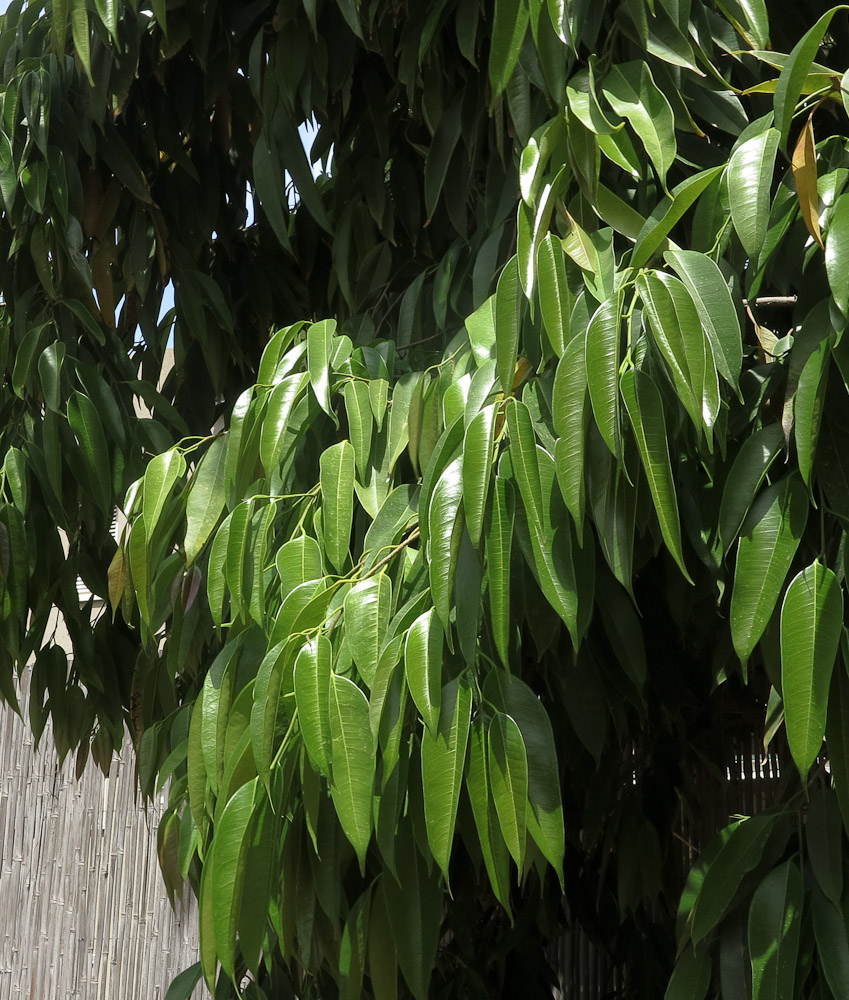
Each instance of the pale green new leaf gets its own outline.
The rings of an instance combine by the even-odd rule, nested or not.
[[[368,701],[362,692],[350,679],[334,674],[330,678],[330,719],[332,779],[331,794],[341,827],[356,852],[362,872],[365,867],[365,857],[371,837],[372,825],[372,801],[375,772],[375,759],[373,741],[369,725]]]
[[[465,765],[472,706],[471,688],[460,677],[443,686],[439,722],[436,732],[426,729],[422,735],[421,758],[424,807],[428,842],[435,861],[447,879],[461,786]]]
[[[825,730],[829,687],[840,640],[843,616],[843,599],[841,586],[833,572],[816,561],[794,577],[788,588],[781,610],[781,641],[782,691],[785,710],[785,723],[790,750],[804,781],[821,747]]]
[[[330,391],[330,362],[332,354],[332,343],[336,330],[335,320],[326,320],[312,325],[307,330],[307,360],[310,383],[317,400],[324,411],[336,422],[337,418],[331,406]]]

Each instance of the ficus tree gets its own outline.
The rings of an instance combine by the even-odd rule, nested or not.
[[[849,196],[847,8],[750,0],[392,0],[255,0],[11,2],[1,20],[0,283],[0,691],[10,707],[29,663],[29,721],[38,737],[49,718],[59,751],[105,767],[129,729],[142,794],[170,789],[157,843],[171,898],[187,879],[199,897],[201,962],[173,983],[168,1000],[186,998],[202,976],[217,998],[549,997],[558,972],[548,944],[579,929],[606,958],[608,996],[729,999],[849,996],[844,870],[849,824],[849,644],[844,624],[849,488]],[[706,798],[751,740],[775,751],[783,771],[758,811],[719,829],[700,822]],[[298,131],[305,121],[318,129],[309,155]],[[78,580],[108,605],[80,604]],[[698,833],[682,859],[682,823]]]

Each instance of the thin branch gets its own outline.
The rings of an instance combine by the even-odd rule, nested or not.
[[[396,348],[397,352],[405,351],[413,347],[428,343],[443,337],[444,337],[444,331],[419,340],[410,342],[407,344]]]
[[[761,307],[782,307],[795,305],[797,302],[797,295],[789,295],[787,296],[768,296],[758,297],[753,300],[744,299],[743,303],[747,310],[750,305]]]
[[[361,579],[367,579],[375,575],[388,563],[397,555],[413,542],[420,537],[419,527],[415,527],[408,536],[385,556],[380,559]]]

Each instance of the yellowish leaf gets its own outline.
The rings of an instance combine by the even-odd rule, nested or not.
[[[799,136],[791,161],[801,212],[807,228],[820,247],[824,249],[818,219],[817,171],[815,146],[812,122],[812,116],[809,116]]]

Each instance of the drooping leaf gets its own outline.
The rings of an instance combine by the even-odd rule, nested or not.
[[[330,777],[331,749],[332,745],[330,699],[330,684],[332,656],[332,646],[326,635],[320,633],[313,639],[307,641],[298,653],[294,668],[294,691],[302,737],[311,762],[318,772],[326,777]]]
[[[819,202],[817,190],[817,167],[813,126],[813,115],[810,115],[800,133],[791,158],[791,164],[802,216],[808,231],[820,247],[824,249],[819,223]]]
[[[442,680],[442,662],[444,638],[443,628],[434,608],[420,615],[412,624],[407,635],[404,654],[406,679],[412,698],[428,729],[433,735],[437,730],[440,711]]]
[[[449,859],[454,838],[454,830],[461,786],[465,765],[472,704],[472,693],[468,685],[459,678],[443,686],[438,728],[435,732],[426,728],[422,736],[421,754],[424,807],[428,841],[434,858],[447,880]]]
[[[326,555],[337,571],[342,572],[349,557],[350,540],[353,517],[354,450],[349,441],[342,441],[326,449],[320,456],[320,481],[322,498],[323,525]]]
[[[756,261],[766,238],[769,219],[771,199],[770,193],[776,155],[781,137],[778,129],[771,128],[748,139],[738,146],[731,158],[728,168],[728,185],[731,215],[735,229],[746,252],[751,260]]]
[[[392,587],[390,579],[384,572],[354,585],[345,597],[344,603],[347,641],[352,657],[360,675],[368,687],[372,687],[381,647],[389,623],[392,599]]]
[[[761,428],[744,441],[726,478],[719,515],[719,536],[723,551],[726,553],[737,536],[756,495],[762,484],[767,473],[781,450],[783,443],[783,433],[779,424],[775,423]]]
[[[464,442],[463,481],[463,504],[467,527],[473,546],[478,547],[480,543],[490,488],[496,420],[496,403],[488,405],[475,416],[466,429]]]
[[[748,942],[752,968],[753,1000],[776,1000],[794,995],[794,981],[802,920],[803,898],[803,882],[801,871],[791,859],[769,873],[755,891],[749,911],[748,930]]]
[[[528,764],[526,751],[521,732],[515,721],[509,716],[498,711],[490,722],[488,737],[488,769],[493,800],[504,840],[521,874],[524,862],[526,821],[526,805],[528,785]]]
[[[186,506],[186,533],[184,543],[187,561],[190,565],[200,553],[215,527],[225,504],[225,488],[226,438],[220,437],[214,440],[201,460],[193,478]]]
[[[787,590],[781,610],[781,642],[782,690],[785,709],[785,724],[791,753],[804,780],[821,747],[825,730],[829,687],[840,640],[843,616],[842,590],[835,574],[816,561],[794,577]]]
[[[619,370],[621,354],[621,324],[619,295],[615,295],[604,302],[593,315],[586,330],[585,357],[587,384],[594,416],[601,435],[613,455],[619,457],[621,449],[619,405]]]

